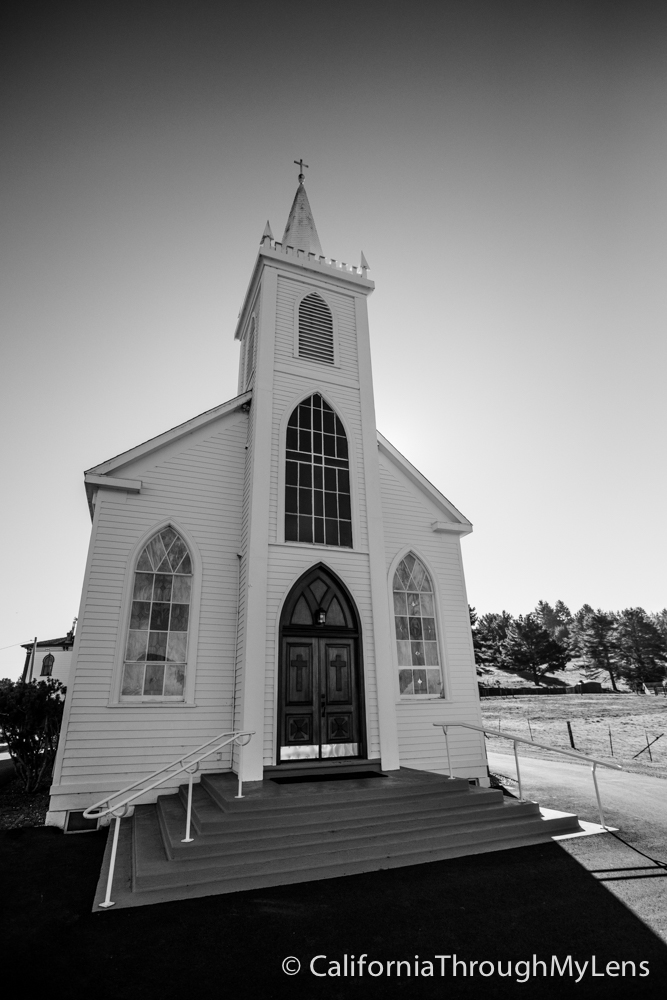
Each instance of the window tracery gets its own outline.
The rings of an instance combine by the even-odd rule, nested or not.
[[[334,411],[318,393],[296,406],[288,422],[286,444],[285,540],[352,547],[352,527],[348,443],[342,423]]]
[[[420,695],[443,696],[442,674],[440,667],[433,587],[428,573],[420,561],[413,553],[409,553],[400,563],[394,575],[393,588],[394,617],[399,669],[399,685],[401,695]]]
[[[172,527],[168,526],[154,535],[142,551],[138,559],[134,576],[130,622],[126,646],[121,693],[122,698],[161,698],[182,700],[184,691],[192,584],[192,563],[190,554],[184,541]]]

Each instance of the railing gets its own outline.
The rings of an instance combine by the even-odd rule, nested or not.
[[[242,749],[254,735],[254,731],[240,731],[219,735],[147,776],[106,797],[86,809],[83,814],[85,818],[102,820],[102,825],[109,825],[113,816],[115,824],[105,899],[99,906],[104,909],[113,906],[111,899],[111,891],[115,866],[121,818],[132,816],[136,799],[158,787],[168,780],[184,772],[189,773],[189,780],[185,838],[180,842],[189,844],[195,839],[190,836],[192,807],[193,779],[202,761],[230,744],[234,743],[239,747],[238,778],[238,791],[236,798],[242,799]],[[145,782],[153,782],[143,787],[133,791]],[[120,797],[119,801],[112,801]]]
[[[449,778],[455,778],[452,772],[447,729],[456,727],[469,729],[512,741],[513,745],[520,801],[523,801],[523,794],[517,747],[517,743],[522,743],[573,758],[579,761],[584,760],[591,762],[591,768],[601,826],[606,829],[596,774],[596,766],[601,766],[617,770],[622,770],[621,766],[617,764],[599,760],[583,753],[570,751],[543,744],[511,734],[466,723],[433,723],[437,728],[442,728],[446,744]]]

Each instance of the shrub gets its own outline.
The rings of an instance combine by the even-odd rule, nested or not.
[[[22,680],[14,682],[8,679],[0,680],[0,728],[18,776],[23,783],[26,792],[33,793],[50,777],[53,768],[62,718],[66,688],[57,680],[51,679],[27,682]]]

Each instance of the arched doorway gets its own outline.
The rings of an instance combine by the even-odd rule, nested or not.
[[[280,649],[278,715],[278,763],[365,756],[364,711],[359,616],[353,600],[341,581],[321,563],[307,572],[295,585],[285,601],[280,623]]]

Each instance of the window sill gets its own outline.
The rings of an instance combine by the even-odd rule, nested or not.
[[[107,707],[111,709],[134,709],[150,707],[166,709],[167,708],[171,709],[176,708],[182,709],[198,707],[197,703],[193,702],[174,701],[167,701],[152,699],[139,699],[131,701],[117,701],[108,703]]]
[[[431,695],[401,695],[395,704],[402,704],[418,702],[433,702],[446,703],[452,700],[441,696]]]
[[[279,540],[269,543],[270,545],[287,546],[312,550],[317,549],[328,551],[340,551],[368,555],[368,550],[352,546],[327,545],[326,543],[314,543]]]

